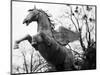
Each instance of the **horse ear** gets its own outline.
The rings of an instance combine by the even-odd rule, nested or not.
[[[59,30],[59,32],[55,32],[54,35],[54,37],[56,40],[58,42],[62,45],[64,46],[68,44],[70,42],[72,42],[76,40],[79,40],[80,34],[79,32],[74,32],[70,30],[66,29],[68,28],[60,27]]]
[[[31,9],[28,10],[29,12],[34,10],[35,8],[36,10],[36,8],[35,4],[33,9]]]

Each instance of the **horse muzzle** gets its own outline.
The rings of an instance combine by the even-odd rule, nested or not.
[[[29,24],[29,21],[25,19],[23,22],[24,25],[26,22],[26,26],[30,25]]]

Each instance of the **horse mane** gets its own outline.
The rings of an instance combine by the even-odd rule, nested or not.
[[[55,27],[54,23],[51,23],[54,21],[50,19],[51,16],[47,14],[49,13],[47,13],[41,9],[38,9],[38,11],[39,11],[47,16],[48,19],[50,23],[51,30],[53,31]]]

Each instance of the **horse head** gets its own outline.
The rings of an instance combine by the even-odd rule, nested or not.
[[[37,21],[38,19],[38,14],[41,12],[37,11],[39,10],[35,8],[33,9],[29,9],[28,11],[29,13],[26,17],[23,22],[23,25],[25,22],[27,26],[33,21]]]
[[[29,13],[26,17],[23,22],[23,24],[26,23],[27,27],[31,22],[36,21],[38,26],[37,30],[38,32],[43,31],[50,35],[51,37],[52,33],[51,30],[54,26],[53,27],[53,23],[51,23],[51,21],[49,17],[50,17],[46,12],[41,9],[36,9],[36,7],[33,9],[29,9],[29,11],[28,9]]]

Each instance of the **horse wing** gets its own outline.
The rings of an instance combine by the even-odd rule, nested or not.
[[[76,40],[79,40],[80,33],[78,32],[74,32],[70,30],[68,30],[68,29],[61,26],[60,28],[59,26],[59,32],[55,31],[53,31],[53,35],[55,40],[59,43],[64,46],[68,44],[70,42],[72,42]]]

